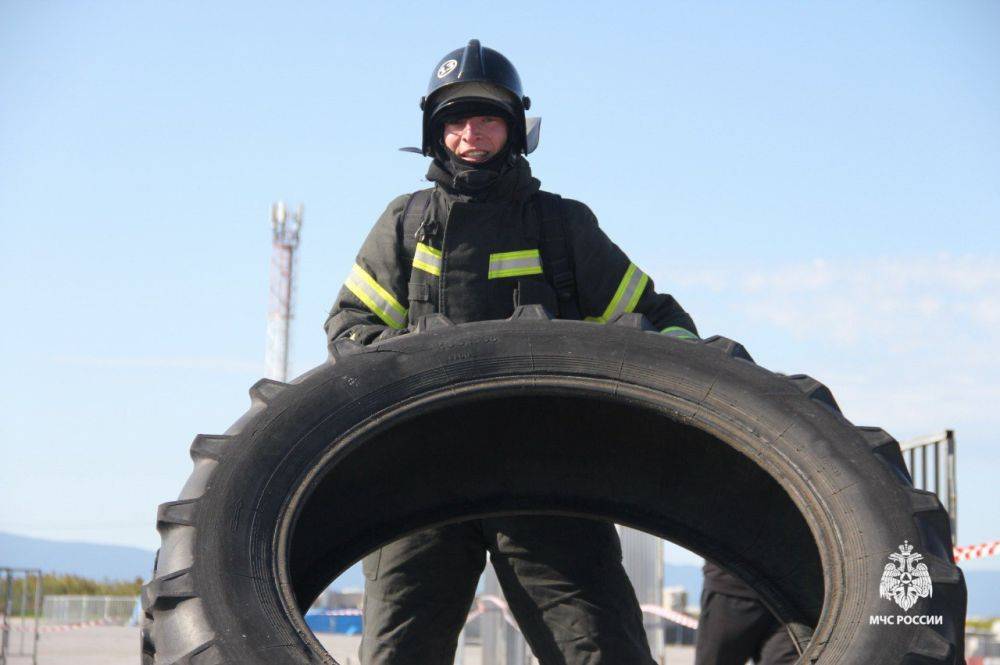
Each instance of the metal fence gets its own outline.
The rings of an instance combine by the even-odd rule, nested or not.
[[[957,503],[956,446],[954,430],[946,430],[940,433],[921,437],[900,443],[904,459],[910,472],[915,487],[934,492],[939,498],[947,511],[950,518],[953,542],[957,544]]]
[[[492,565],[488,565],[484,572],[484,588],[485,596],[495,600],[484,605],[485,612],[478,618],[482,649],[480,661],[482,665],[530,665],[533,661],[530,649],[506,606],[502,590],[498,579]],[[464,665],[464,653],[459,653],[456,659],[456,665]],[[465,640],[464,634],[462,640],[464,646]]]
[[[109,624],[125,624],[131,619],[137,600],[135,596],[96,596],[74,595],[45,596],[42,614],[45,625],[65,625],[95,622],[105,622]]]
[[[623,556],[622,562],[640,605],[663,606],[664,568],[664,541],[656,536],[633,528],[618,526]],[[660,617],[644,613],[643,618],[644,630],[654,658],[658,655],[664,644],[664,621]]]
[[[40,570],[30,569],[0,568],[0,665],[6,665],[10,656],[31,657],[33,665],[37,665],[38,625],[42,594],[42,575]]]
[[[988,631],[971,629],[966,631],[966,644],[965,653],[968,665],[1000,665],[1000,635]]]
[[[531,665],[538,663],[505,604],[503,593],[492,566],[487,566],[484,575],[484,595],[478,599],[477,605],[483,607],[477,619],[478,625],[470,624],[460,637],[460,643],[464,645],[476,636],[480,637],[482,665]],[[663,589],[664,551],[663,540],[653,535],[627,527],[618,527],[621,541],[623,565],[640,603],[658,607],[663,604]],[[655,614],[643,613],[644,626],[653,657],[661,661],[665,645],[665,631],[671,624]],[[459,649],[455,665],[463,665],[463,650]],[[693,630],[687,629],[687,643],[693,642]]]

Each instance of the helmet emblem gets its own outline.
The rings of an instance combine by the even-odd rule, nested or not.
[[[454,59],[450,59],[443,63],[440,67],[437,72],[437,78],[440,79],[445,77],[457,67],[458,61]]]

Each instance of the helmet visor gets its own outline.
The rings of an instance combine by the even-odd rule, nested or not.
[[[484,83],[470,82],[451,85],[441,89],[432,99],[433,109],[431,119],[434,124],[441,122],[442,116],[450,119],[475,115],[500,115],[510,123],[518,117],[518,103],[508,91],[498,86]]]

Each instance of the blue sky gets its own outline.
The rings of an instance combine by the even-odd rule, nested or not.
[[[424,159],[395,149],[419,143],[419,98],[439,57],[475,36],[513,59],[543,124],[542,143],[530,162],[546,189],[588,202],[611,237],[692,313],[703,335],[721,333],[744,342],[761,364],[777,371],[809,373],[828,383],[853,421],[884,426],[901,439],[953,427],[959,439],[960,542],[1000,539],[995,480],[1000,474],[1000,359],[1000,5],[992,2],[548,3],[298,3],[8,2],[0,4],[0,293],[3,301],[4,399],[0,433],[0,530],[30,535],[155,547],[155,504],[175,497],[188,473],[187,445],[197,432],[221,432],[245,409],[247,387],[262,374],[269,256],[269,205],[279,198],[306,205],[292,358],[300,372],[324,360],[323,319],[369,227],[393,196],[423,187]]]

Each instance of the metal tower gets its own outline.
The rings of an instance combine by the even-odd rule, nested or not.
[[[271,214],[272,232],[272,250],[270,284],[270,297],[267,327],[267,343],[265,359],[266,369],[266,377],[278,381],[286,381],[288,372],[289,332],[293,309],[294,281],[294,272],[296,255],[303,218],[303,205],[299,205],[294,213],[290,213],[282,201],[272,204]]]

